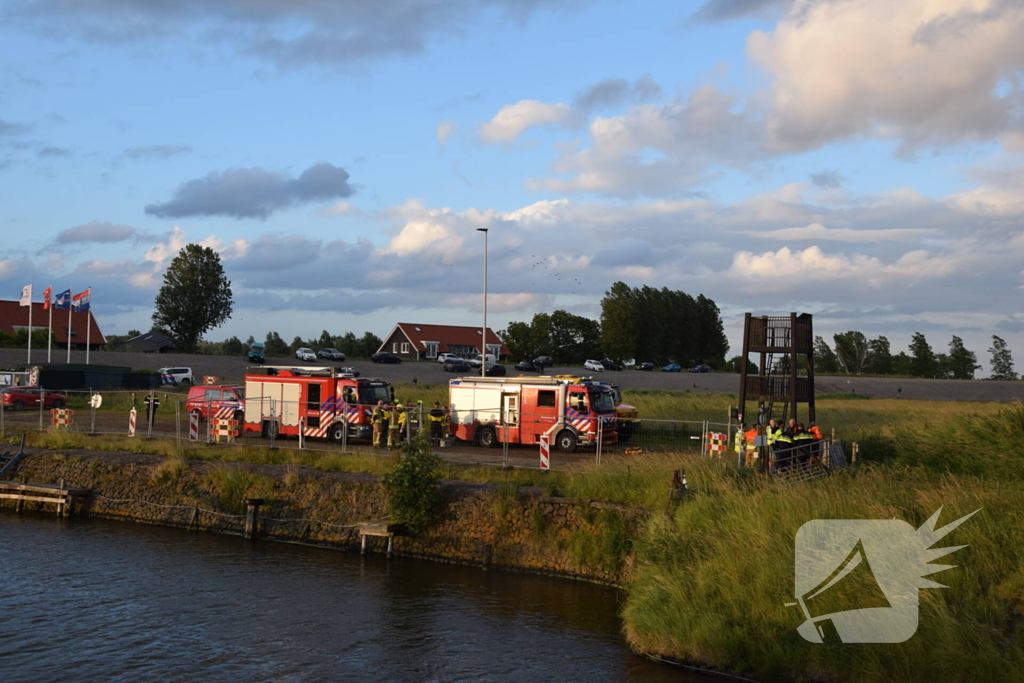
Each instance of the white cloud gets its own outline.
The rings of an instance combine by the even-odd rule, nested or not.
[[[939,230],[924,228],[864,229],[846,228],[828,228],[818,222],[802,227],[796,227],[764,231],[745,231],[741,233],[751,237],[779,240],[824,240],[855,243],[864,243],[888,241],[908,241],[931,235],[937,234]]]
[[[540,125],[564,125],[569,122],[572,115],[571,107],[563,103],[549,104],[535,100],[522,100],[516,103],[502,107],[494,117],[480,128],[479,136],[482,141],[489,143],[510,143],[515,141],[527,128]]]
[[[437,125],[436,134],[440,149],[443,153],[445,151],[448,140],[458,127],[458,122],[454,121],[445,121]]]
[[[771,32],[755,31],[747,38],[748,57],[773,77],[767,124],[770,139],[777,151],[811,149],[831,141],[857,135],[899,138],[908,149],[923,144],[942,144],[991,139],[1001,132],[1021,125],[1014,113],[1021,99],[1021,89],[1013,74],[1024,66],[1024,5],[998,0],[843,0],[832,2],[795,2],[786,17]],[[999,92],[997,86],[1010,82],[1009,92]]]
[[[353,215],[362,215],[363,211],[346,199],[332,205],[319,208],[317,211],[320,215],[330,217],[330,216]]]

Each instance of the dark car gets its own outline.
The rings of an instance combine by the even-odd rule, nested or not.
[[[399,364],[403,361],[399,357],[388,352],[381,352],[370,355],[373,363],[394,364]]]
[[[487,376],[498,377],[502,377],[506,376],[506,368],[503,364],[489,364],[486,369],[485,374]]]
[[[360,377],[360,372],[352,367],[343,367],[339,368],[340,373],[356,378]]]
[[[711,369],[709,365],[703,364],[690,368],[688,372],[693,373],[709,373]]]
[[[346,360],[345,354],[334,348],[325,348],[320,350],[316,353],[318,358],[327,359],[338,361],[342,361]]]
[[[638,370],[643,371],[653,371],[656,366],[651,362],[644,362],[636,366]]]
[[[514,368],[519,371],[526,371],[531,372],[536,371],[535,364],[531,361],[527,360],[523,360],[515,365]]]
[[[11,387],[2,390],[2,408],[18,411],[30,407],[39,407],[41,398],[39,387]],[[64,407],[67,403],[67,399],[62,393],[47,391],[43,400],[44,407],[58,409]]]
[[[539,356],[532,361],[535,368],[540,368],[536,371],[543,372],[543,369],[547,367],[552,367],[554,363],[553,359],[549,356]]]
[[[445,372],[469,372],[471,369],[464,359],[458,358],[450,358],[444,362],[442,367]]]
[[[623,369],[620,365],[609,359],[605,358],[604,360],[600,361],[602,365],[606,371],[620,371]]]

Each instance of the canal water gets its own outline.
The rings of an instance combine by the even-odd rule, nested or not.
[[[399,558],[391,559],[273,543],[251,543],[235,537],[97,520],[59,521],[50,516],[0,514],[0,679],[5,683],[52,681],[232,681],[486,681],[689,682],[709,680],[632,655],[620,636],[618,591],[559,579],[499,572]]]

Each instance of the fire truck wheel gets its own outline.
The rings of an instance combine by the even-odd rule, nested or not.
[[[335,422],[331,427],[329,431],[329,437],[332,442],[341,444],[345,437],[345,433],[347,426],[345,422]]]
[[[60,409],[63,408],[64,404],[63,403],[60,399],[55,399],[52,404],[52,408],[56,409]]]
[[[556,443],[558,448],[561,452],[570,453],[574,452],[577,447],[577,439],[574,433],[568,430],[564,430],[557,435]]]
[[[12,410],[17,411],[19,411],[23,409],[24,405],[22,401],[15,401],[12,405]]]
[[[233,416],[233,419],[237,421],[238,421],[240,425],[244,420],[244,413],[241,411],[236,411]]]
[[[261,433],[263,438],[271,438],[272,435],[276,435],[277,429],[277,423],[273,421],[268,420],[268,421],[263,422]]]
[[[496,446],[498,442],[495,430],[491,427],[485,427],[481,429],[478,438],[480,446],[487,448],[492,448]]]

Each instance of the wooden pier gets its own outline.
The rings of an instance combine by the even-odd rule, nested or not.
[[[387,547],[386,554],[389,559],[392,553],[393,538],[396,534],[401,532],[403,526],[401,523],[389,522],[385,520],[372,520],[374,521],[361,522],[357,524],[360,536],[361,543],[360,551],[362,555],[365,555],[367,547],[367,538],[371,536],[387,538]]]
[[[55,485],[26,483],[11,481],[0,481],[0,499],[13,500],[17,502],[17,511],[22,511],[25,502],[36,502],[56,505],[57,517],[74,516],[79,503],[90,495],[91,489],[65,487],[63,483]]]

